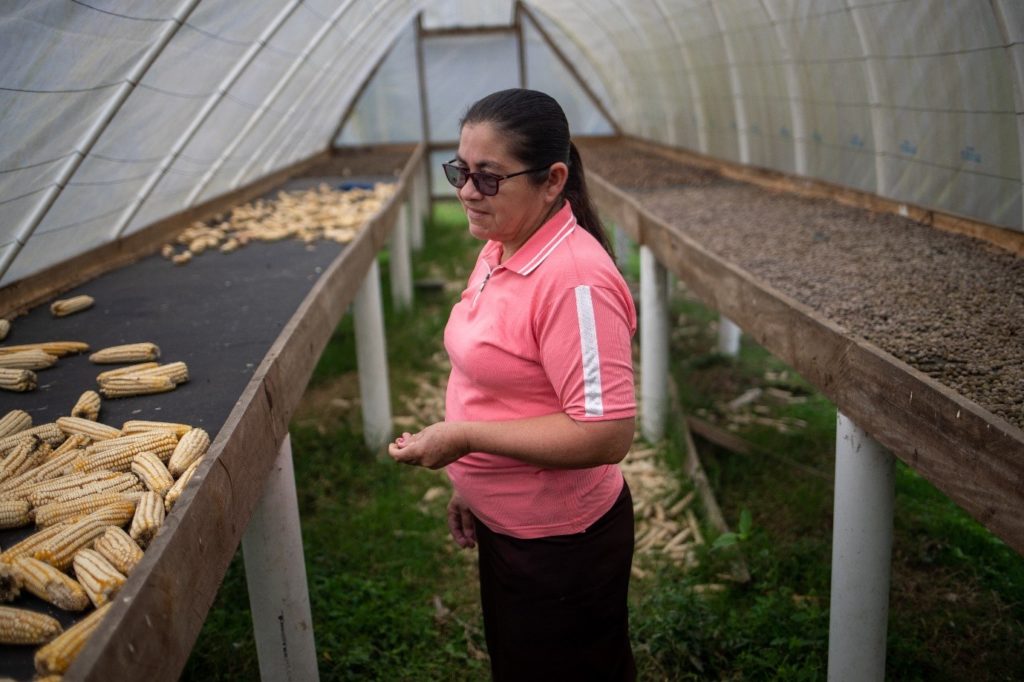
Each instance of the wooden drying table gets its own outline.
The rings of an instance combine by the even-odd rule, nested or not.
[[[172,680],[178,677],[256,505],[288,431],[288,424],[321,352],[390,235],[408,191],[406,182],[423,158],[419,151],[401,158],[406,167],[394,196],[351,244],[321,240],[309,245],[292,239],[273,243],[254,242],[228,255],[210,251],[179,267],[156,254],[83,284],[67,294],[87,293],[97,300],[92,310],[55,320],[44,305],[15,320],[8,344],[60,339],[85,341],[93,348],[150,340],[161,347],[163,361],[186,361],[192,380],[169,393],[103,401],[100,422],[117,426],[130,419],[182,422],[206,429],[213,439],[208,455],[134,572],[117,596],[114,606],[64,679],[113,680]],[[95,375],[104,369],[82,355],[62,358],[53,368],[38,372],[39,389],[25,394],[0,393],[0,414],[17,407],[28,411],[37,425],[67,414],[82,391],[96,388]],[[30,680],[35,647],[0,646],[0,674]],[[281,190],[342,180],[340,161],[333,159],[315,170],[323,175],[295,180]],[[66,625],[79,619],[29,596],[18,602],[53,614]],[[0,533],[3,547],[27,534],[28,530]],[[382,179],[355,176],[345,180]]]
[[[898,217],[765,189],[803,190],[810,183],[627,140],[589,145],[583,149],[593,197],[603,213],[641,245],[641,374],[644,411],[664,411],[660,384],[668,366],[665,270],[671,271],[702,299],[814,384],[838,407],[828,676],[830,680],[881,680],[884,676],[894,497],[893,453],[915,469],[1020,553],[1024,553],[1024,347],[1024,260],[975,240],[938,231]],[[659,421],[642,414],[642,426],[656,433]],[[1000,241],[1019,247],[1024,241],[1001,234]],[[869,198],[868,207],[891,208]],[[760,187],[738,180],[756,180]]]

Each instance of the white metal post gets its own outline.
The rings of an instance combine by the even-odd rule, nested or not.
[[[319,680],[317,661],[304,559],[290,439],[287,435],[281,445],[273,468],[264,486],[262,496],[243,535],[242,548],[260,671],[262,680],[305,682]]]
[[[391,287],[392,300],[396,309],[406,309],[411,307],[413,299],[412,273],[410,251],[410,235],[409,218],[411,211],[411,204],[407,202],[399,208],[395,229],[391,236],[391,241],[389,251],[389,271]]]
[[[375,449],[383,448],[391,438],[392,423],[388,379],[386,344],[377,260],[373,260],[353,302],[358,370],[363,414],[364,439],[368,447]]]
[[[720,316],[719,323],[719,328],[718,349],[720,354],[732,357],[737,357],[739,353],[741,336],[742,332],[739,326],[724,316]]]
[[[829,682],[875,682],[884,680],[894,503],[894,460],[893,455],[840,412],[837,421],[828,675]]]
[[[650,442],[658,442],[664,435],[668,380],[668,318],[665,268],[656,259],[652,251],[647,246],[640,246],[640,280],[641,302],[640,320],[641,376],[641,433]]]

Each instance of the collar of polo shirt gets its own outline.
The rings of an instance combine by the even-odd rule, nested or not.
[[[575,228],[577,223],[567,200],[560,209],[544,224],[507,260],[499,265],[498,261],[502,247],[501,242],[489,241],[484,248],[482,255],[491,270],[501,267],[526,277],[543,263],[547,256],[555,250]]]

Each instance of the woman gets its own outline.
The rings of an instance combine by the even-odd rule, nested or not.
[[[618,466],[633,438],[635,409],[630,340],[637,324],[631,296],[609,253],[608,242],[588,196],[580,156],[570,140],[567,118],[556,101],[541,92],[518,89],[497,92],[473,104],[462,121],[458,154],[444,169],[466,212],[471,234],[486,242],[459,302],[454,306],[444,336],[452,367],[446,398],[446,419],[415,434],[405,433],[388,447],[395,461],[435,468],[446,467],[455,491],[447,509],[452,538],[464,549],[479,545],[481,593],[486,637],[494,680],[633,680],[635,668],[628,638],[627,592],[634,539],[632,501]]]

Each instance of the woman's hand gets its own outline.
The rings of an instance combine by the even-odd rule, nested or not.
[[[467,440],[460,425],[454,422],[438,422],[414,434],[404,433],[388,446],[388,453],[396,462],[422,466],[432,469],[439,469],[455,461],[470,452]]]
[[[454,540],[461,548],[470,549],[476,546],[475,519],[469,507],[465,505],[458,493],[454,492],[447,508],[447,519],[450,532]]]

